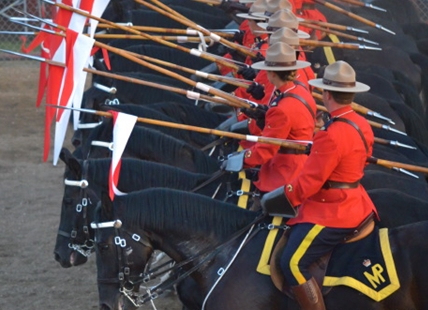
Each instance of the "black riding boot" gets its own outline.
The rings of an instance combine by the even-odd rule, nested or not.
[[[294,294],[296,299],[302,310],[326,310],[324,303],[323,297],[320,289],[314,278],[312,278],[303,284],[296,286],[291,287],[292,291]]]

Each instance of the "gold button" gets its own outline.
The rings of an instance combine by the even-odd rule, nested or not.
[[[289,183],[286,187],[288,192],[292,192],[293,190],[293,186],[290,184]]]
[[[245,157],[246,158],[252,157],[251,156],[252,152],[249,150],[247,152],[246,150]]]

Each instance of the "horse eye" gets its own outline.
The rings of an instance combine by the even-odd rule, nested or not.
[[[109,244],[105,243],[98,243],[97,248],[98,246],[98,248],[101,252],[104,251],[108,250],[109,246]]]
[[[63,204],[67,205],[67,206],[71,205],[73,201],[72,198],[63,198]]]

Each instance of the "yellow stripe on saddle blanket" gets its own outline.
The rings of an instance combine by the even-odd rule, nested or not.
[[[324,52],[327,60],[328,64],[332,64],[332,63],[336,62],[336,60],[333,52],[331,47],[323,47]],[[333,43],[340,43],[340,41],[338,37],[336,35],[332,34],[328,34],[328,36]]]
[[[260,273],[266,275],[270,275],[270,264],[269,264],[275,240],[277,236],[279,230],[280,229],[277,228],[270,230],[266,239],[265,244],[263,248],[259,262],[256,270]],[[281,225],[283,218],[281,217],[273,217],[272,221],[272,225],[277,226]]]

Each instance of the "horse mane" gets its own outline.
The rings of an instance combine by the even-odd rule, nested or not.
[[[118,189],[124,192],[128,192],[141,190],[143,184],[145,188],[166,186],[179,189],[188,190],[194,188],[210,177],[209,175],[192,173],[181,169],[166,165],[147,161],[129,158],[122,158]],[[90,159],[88,167],[90,176],[95,176],[96,180],[102,180],[103,184],[107,184],[111,159],[109,158],[103,158],[101,159]]]
[[[194,231],[198,231],[205,235],[215,233],[218,237],[223,238],[229,236],[236,231],[248,224],[256,218],[257,213],[236,207],[235,205],[218,201],[202,195],[172,189],[160,188],[151,188],[115,198],[114,204],[122,206],[119,212],[122,216],[125,227],[137,226],[143,229],[148,226],[152,229],[159,231],[172,229],[185,230],[189,227]]]

